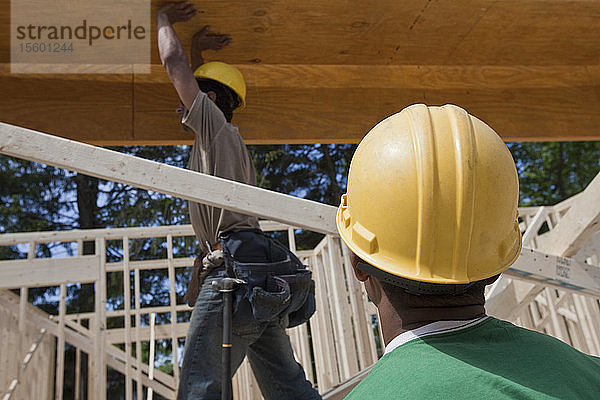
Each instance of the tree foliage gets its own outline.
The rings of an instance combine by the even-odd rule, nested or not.
[[[344,144],[340,145],[328,144],[309,145],[250,146],[248,146],[257,171],[257,182],[260,187],[332,205],[339,205],[341,195],[345,192],[349,163],[357,145]],[[324,235],[308,231],[299,231],[297,235],[297,249],[313,249]],[[275,235],[282,243],[287,240],[284,234]]]
[[[515,160],[519,176],[520,188],[520,206],[552,205],[564,200],[583,190],[600,171],[600,142],[537,142],[532,143],[509,143],[509,148]]]

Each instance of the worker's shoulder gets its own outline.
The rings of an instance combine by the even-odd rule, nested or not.
[[[393,358],[386,354],[374,365],[371,371],[350,393],[345,399],[347,400],[366,399],[371,399],[375,400],[382,399],[389,399],[389,391],[396,390],[391,386],[403,387],[402,375],[398,369],[397,363]]]
[[[579,357],[599,366],[600,368],[600,358],[586,354],[576,349],[570,345],[550,335],[529,329],[517,326],[509,322],[493,318],[489,318],[490,322],[489,326],[497,331],[494,334],[503,336],[507,342],[528,343],[537,346],[523,349],[527,352],[538,348],[551,347],[555,353],[568,353],[575,357]]]
[[[199,91],[190,108],[183,116],[182,123],[197,132],[202,131],[207,134],[209,130],[214,131],[221,130],[223,126],[227,124],[226,118],[221,110],[204,92]]]
[[[510,388],[509,393],[517,393],[531,399],[547,399],[556,394],[561,398],[589,398],[590,393],[600,390],[600,359],[583,353],[556,339],[541,333],[521,328],[505,321],[489,318],[481,323],[466,329],[415,338],[397,347],[382,357],[370,373],[351,393],[348,399],[423,398],[436,398],[434,394],[443,394],[442,398],[482,398],[497,399],[512,398],[504,393],[500,393],[494,388],[501,387]],[[584,385],[572,385],[576,381]],[[459,385],[457,377],[462,381]]]
[[[213,145],[219,145],[224,146],[230,150],[236,147],[245,148],[246,145],[239,131],[238,126],[230,122],[225,122],[222,126],[218,127],[213,133]]]

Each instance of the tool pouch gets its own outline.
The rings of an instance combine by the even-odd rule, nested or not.
[[[238,237],[230,241],[226,239],[221,241],[227,270],[231,270],[236,277],[244,280],[248,283],[245,288],[237,291],[235,295],[234,308],[234,321],[238,309],[243,310],[250,308],[254,322],[261,323],[279,319],[287,327],[292,327],[306,322],[315,311],[314,283],[311,271],[305,268],[297,257],[281,244],[261,233],[243,232],[261,236],[257,238],[247,237],[244,246],[254,246],[258,248],[257,253],[262,254],[260,248],[268,247],[267,256],[261,259],[271,262],[255,262],[260,258],[251,256],[241,260],[236,258],[231,250],[240,245]],[[249,323],[252,321],[242,321],[242,323]],[[242,262],[246,260],[251,262]]]
[[[255,319],[260,322],[271,320],[275,317],[286,313],[288,317],[287,327],[292,327],[298,325],[307,321],[314,312],[314,283],[311,278],[312,272],[306,269],[298,270],[295,274],[277,275],[269,274],[266,278],[264,286],[255,286],[252,290],[249,299]]]

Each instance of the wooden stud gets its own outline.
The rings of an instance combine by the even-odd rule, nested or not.
[[[314,324],[320,336],[313,335],[313,343],[316,343],[315,351],[323,357],[316,358],[317,380],[318,386],[321,393],[334,386],[336,382],[339,382],[340,376],[337,362],[335,352],[336,347],[333,327],[331,317],[331,306],[326,283],[327,277],[323,263],[323,248],[326,240],[322,240],[319,251],[311,258],[311,263],[315,276],[317,300],[317,310],[310,324]]]
[[[74,400],[80,400],[81,380],[81,351],[79,347],[75,347],[75,369],[74,396]]]
[[[343,256],[340,260],[345,271],[347,284],[349,288],[349,296],[352,313],[352,318],[356,343],[356,350],[358,354],[359,371],[371,365],[377,360],[376,353],[375,344],[372,336],[371,323],[370,319],[366,318],[366,310],[362,291],[363,289],[354,275],[353,269],[351,265],[347,246],[337,239],[341,246],[343,252]]]
[[[20,288],[20,301],[19,324],[19,331],[24,333],[25,329],[25,317],[26,307],[28,303],[28,288],[24,286]],[[28,245],[28,249],[27,260],[33,260],[36,256],[36,243],[32,241]]]
[[[96,313],[96,339],[97,339],[95,351],[95,375],[96,395],[102,400],[106,399],[106,376],[107,372],[106,367],[106,319],[105,315],[106,309],[106,272],[105,268],[106,262],[105,238],[96,238],[96,255],[100,257],[100,275],[95,287]]]
[[[354,340],[351,317],[352,313],[350,308],[346,283],[347,279],[344,275],[344,271],[342,257],[339,240],[335,240],[329,235],[326,237],[328,250],[327,255],[328,265],[326,265],[332,283],[331,288],[333,289],[332,294],[335,300],[334,305],[334,309],[338,314],[334,316],[339,335],[338,340],[340,351],[338,355],[343,373],[342,378],[344,380],[349,378],[359,372],[359,365],[356,352],[356,344]]]
[[[129,238],[125,235],[122,239],[123,257],[123,280],[124,302],[124,327],[125,331],[130,332],[131,330],[131,289],[130,285],[129,246]],[[132,378],[130,374],[130,365],[131,345],[131,340],[130,335],[126,335],[125,340],[125,352],[128,356],[125,361],[125,400],[132,400],[133,398]]]
[[[173,264],[173,239],[172,235],[167,235],[167,264],[169,284],[170,314],[171,339],[172,347],[172,359],[174,375],[176,385],[179,385],[179,379],[178,346],[178,338],[176,329],[177,323],[177,313],[176,308],[177,304],[176,299],[175,284],[176,276]]]
[[[137,378],[136,381],[136,396],[142,396],[143,389],[142,384],[142,365],[141,352],[142,354],[140,335],[141,322],[140,311],[141,311],[140,300],[141,293],[140,292],[140,273],[138,268],[134,268],[134,303],[135,325],[136,359]]]
[[[148,379],[153,382],[154,378],[154,372],[155,366],[154,368],[155,356],[155,341],[154,330],[155,326],[156,314],[151,312],[150,317],[150,339],[149,344],[150,348],[149,352]],[[152,387],[148,387],[147,396],[147,400],[153,400],[153,391]]]
[[[60,286],[59,305],[59,320],[57,340],[56,376],[55,397],[58,400],[63,400],[64,371],[65,367],[64,363],[65,361],[65,333],[64,335],[65,327],[66,301],[66,286],[63,282]]]

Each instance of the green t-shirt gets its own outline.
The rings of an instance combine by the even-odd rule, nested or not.
[[[552,337],[515,326],[508,322],[489,317],[466,326],[453,329],[425,329],[416,334],[409,332],[402,334],[404,338],[396,348],[382,357],[367,376],[345,399],[521,399],[600,399],[600,358],[589,356]]]

